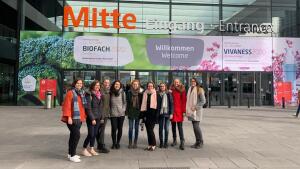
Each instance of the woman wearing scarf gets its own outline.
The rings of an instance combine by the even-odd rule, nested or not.
[[[159,87],[159,91],[157,99],[157,109],[159,116],[159,134],[160,144],[160,148],[168,148],[168,135],[169,131],[170,119],[172,119],[173,113],[173,100],[172,95],[168,92],[167,87],[165,83],[160,83]]]
[[[120,143],[122,135],[123,126],[124,118],[125,120],[126,102],[126,95],[123,89],[123,87],[120,81],[118,80],[116,80],[116,81],[112,83],[112,85],[110,89],[110,96],[111,102],[110,100],[111,110],[111,115],[110,113],[111,121],[111,135],[113,144],[111,148],[114,149],[120,149]]]
[[[96,80],[91,83],[90,90],[91,93],[89,94],[87,98],[88,102],[90,102],[90,108],[87,112],[87,122],[86,120],[88,130],[88,134],[84,142],[83,147],[82,155],[87,156],[95,156],[99,154],[94,150],[94,146],[96,137],[100,124],[100,120],[102,112],[101,105],[101,99],[100,86],[100,82]],[[90,149],[87,149],[88,144],[90,145]]]
[[[68,157],[70,161],[75,162],[81,162],[80,157],[81,156],[76,155],[76,151],[77,147],[80,137],[80,129],[82,124],[85,120],[86,119],[85,108],[87,104],[85,93],[83,89],[83,81],[80,79],[76,79],[72,84],[72,89],[68,91],[65,97],[64,102],[62,108],[62,116],[61,120],[65,123],[66,123],[68,128],[70,131],[69,143]]]
[[[185,86],[182,84],[181,83],[179,79],[175,79],[172,86],[171,85],[171,89],[173,100],[174,111],[172,121],[172,128],[173,138],[173,142],[171,145],[171,146],[175,146],[177,145],[176,126],[177,124],[180,138],[180,147],[178,147],[182,150],[184,150],[184,137],[183,128],[182,123],[183,125],[184,115],[186,107],[186,93]]]
[[[128,115],[129,125],[129,130],[128,134],[129,138],[129,143],[128,147],[129,149],[133,148],[137,148],[138,135],[139,129],[140,109],[143,95],[140,87],[140,83],[139,80],[133,80],[131,84],[131,86],[127,93],[127,105],[126,114]],[[134,143],[132,142],[133,138],[133,130],[134,132]]]
[[[148,82],[147,84],[147,88],[143,94],[142,104],[141,106],[141,110],[144,114],[146,130],[147,130],[148,143],[148,147],[144,150],[153,151],[154,151],[156,147],[156,140],[154,132],[155,123],[157,123],[158,116],[157,111],[157,96],[156,91],[154,88],[154,83],[152,82]]]
[[[187,98],[186,109],[186,113],[189,120],[192,121],[194,132],[196,139],[196,143],[190,147],[198,149],[202,147],[203,145],[203,140],[202,133],[200,127],[200,121],[202,121],[203,115],[203,106],[206,102],[205,96],[203,88],[200,87],[199,84],[195,78],[192,78],[191,81],[191,86],[188,91]]]

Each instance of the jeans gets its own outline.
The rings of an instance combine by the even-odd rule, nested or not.
[[[168,139],[169,129],[170,121],[169,117],[161,116],[159,118],[159,133],[160,143],[163,144],[163,143],[166,144],[168,143]]]
[[[146,130],[147,130],[148,144],[150,146],[156,146],[156,140],[154,131],[155,123],[155,122],[150,120],[146,120],[145,122]]]
[[[134,118],[136,119],[129,119],[129,132],[128,130],[129,141],[132,142],[133,138],[133,131],[134,133],[134,140],[136,143],[138,139],[139,129],[139,118]]]
[[[117,144],[119,144],[122,136],[123,125],[125,117],[126,116],[122,116],[120,117],[111,117],[111,133],[112,141],[114,145]]]
[[[194,132],[196,140],[196,143],[199,143],[203,142],[203,138],[201,129],[200,128],[200,122],[198,121],[192,121],[193,127]]]
[[[107,122],[108,118],[104,118],[103,121],[104,119],[103,123],[100,123],[100,125],[98,129],[98,132],[96,136],[98,146],[98,150],[100,148],[103,148],[105,144],[104,141],[105,133],[105,129]]]
[[[100,120],[96,120],[96,125],[93,125],[91,120],[88,119],[86,122],[88,130],[88,134],[84,142],[83,147],[86,148],[87,148],[88,144],[90,144],[90,147],[94,147],[96,136],[97,135],[100,124]]]
[[[73,120],[73,124],[71,125],[67,124],[67,126],[70,132],[69,143],[68,142],[69,146],[68,153],[72,158],[75,154],[76,156],[76,151],[77,147],[80,137],[80,130],[82,123],[78,120]]]
[[[182,122],[172,122],[172,130],[173,138],[175,141],[177,136],[176,131],[176,125],[177,123],[180,139],[180,141],[184,141],[184,136]]]

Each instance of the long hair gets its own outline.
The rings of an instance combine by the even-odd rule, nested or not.
[[[159,92],[161,92],[160,86],[163,85],[164,85],[166,89],[165,90],[167,93],[168,91],[168,87],[166,83],[162,82],[159,84]]]
[[[101,90],[101,85],[99,81],[98,80],[94,80],[91,84],[89,90],[92,91],[93,91],[95,86],[96,86],[97,83],[99,83],[100,87]]]
[[[115,94],[117,97],[118,95],[119,90],[123,88],[123,85],[120,80],[115,80],[111,85],[111,86],[110,90],[111,94]],[[115,86],[116,83],[120,83],[120,89],[118,90],[116,90],[114,86]]]
[[[78,81],[82,81],[82,89],[84,87],[84,83],[82,79],[80,78],[76,78],[73,82],[71,86],[73,88],[75,88],[76,84]]]
[[[198,81],[195,77],[191,78],[192,81],[193,79],[196,83],[197,91],[198,96],[199,95],[205,92],[204,91],[204,90],[200,85]]]

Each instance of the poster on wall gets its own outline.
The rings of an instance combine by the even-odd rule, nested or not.
[[[225,71],[268,71],[268,67],[272,65],[272,38],[266,37],[237,37],[223,36],[223,66]]]
[[[56,90],[57,86],[57,80],[53,79],[42,79],[41,78],[40,83],[39,97],[41,100],[45,100],[45,95],[47,91],[51,91],[52,92],[52,96],[56,96],[57,94]]]
[[[33,76],[29,75],[28,75],[22,79],[22,84],[23,90],[27,92],[31,92],[35,91],[36,87],[36,80]]]
[[[298,97],[298,90],[300,90],[300,65],[299,67],[300,61],[300,38],[273,38],[273,62],[274,84],[275,96],[274,98],[275,104],[282,104],[282,97],[285,97],[286,105],[297,105]],[[290,84],[292,90],[288,90],[288,95],[292,95],[290,97],[285,96],[287,95],[281,96],[281,90],[279,85],[276,85],[281,83],[286,84]]]
[[[119,37],[101,36],[79,36],[74,39],[74,57],[75,61],[80,63],[92,65],[107,66],[123,66],[133,61],[134,58],[131,46],[126,38]]]

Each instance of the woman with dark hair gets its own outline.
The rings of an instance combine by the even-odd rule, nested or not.
[[[66,123],[68,128],[70,131],[69,143],[68,157],[70,161],[75,162],[81,162],[80,157],[81,156],[76,155],[76,150],[80,137],[80,129],[82,124],[86,119],[85,108],[87,104],[85,93],[83,89],[83,81],[80,79],[76,79],[72,84],[72,89],[68,91],[65,97],[62,108],[62,116],[61,120],[65,123]]]
[[[110,95],[111,115],[110,113],[111,121],[111,132],[112,142],[113,144],[111,148],[114,149],[119,149],[120,147],[120,143],[122,135],[123,126],[124,118],[125,120],[126,102],[126,95],[123,89],[123,87],[122,83],[118,80],[117,80],[113,82],[110,89]]]
[[[146,128],[147,132],[148,142],[148,147],[144,150],[153,151],[156,149],[156,140],[154,132],[154,128],[158,118],[157,107],[157,94],[153,82],[148,82],[147,84],[147,88],[144,93],[143,96],[141,108],[141,110],[144,114]]]
[[[173,113],[173,100],[172,95],[168,92],[167,85],[164,83],[160,83],[159,88],[159,90],[157,98],[157,109],[159,116],[159,134],[160,144],[160,148],[168,148],[168,135],[169,131],[170,119],[172,119]]]
[[[97,135],[100,124],[100,119],[102,114],[101,103],[100,83],[98,80],[96,80],[92,82],[90,86],[90,95],[89,93],[87,99],[90,104],[90,109],[86,112],[87,114],[87,122],[86,120],[88,130],[88,134],[84,142],[83,147],[82,155],[87,156],[94,156],[99,155],[94,149],[95,142],[96,136]],[[89,144],[91,148],[87,149],[87,147]]]
[[[184,142],[185,142],[183,130],[183,125],[184,115],[186,107],[186,93],[185,86],[181,83],[179,79],[174,79],[173,83],[171,87],[171,90],[173,98],[173,103],[174,109],[173,118],[171,119],[172,123],[173,142],[171,145],[171,146],[175,146],[177,145],[176,126],[177,125],[179,133],[180,139],[180,144],[179,148],[182,150],[184,150]]]
[[[189,120],[192,121],[194,132],[196,139],[196,143],[190,147],[198,149],[201,148],[203,145],[203,138],[202,133],[200,127],[200,121],[202,121],[203,115],[203,105],[204,105],[206,101],[204,91],[202,87],[200,87],[198,82],[196,78],[192,78],[191,81],[191,85],[188,91],[187,98],[186,109],[186,113]]]
[[[128,147],[129,149],[133,148],[137,148],[137,144],[139,131],[140,109],[142,100],[142,95],[143,97],[142,91],[140,87],[140,81],[138,80],[133,80],[131,83],[130,89],[128,90],[127,95],[127,106],[126,113],[128,117],[129,125],[128,138],[129,136],[129,143]],[[133,140],[133,134],[134,136],[134,143]]]

